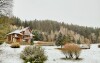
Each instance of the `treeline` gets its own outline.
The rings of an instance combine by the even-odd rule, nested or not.
[[[75,33],[73,34],[78,34],[84,37],[85,38],[89,39],[92,43],[96,43],[100,42],[100,28],[96,28],[84,26],[80,26],[71,24],[67,24],[63,22],[59,22],[50,20],[38,20],[34,19],[36,20],[26,21],[28,20],[24,21],[21,21],[20,18],[14,17],[13,18],[13,22],[14,20],[13,24],[15,24],[19,27],[22,26],[27,27],[28,25],[31,29],[36,30],[43,32],[45,32],[49,34],[50,34],[52,30],[52,32],[60,31],[61,27],[61,26],[66,29],[69,30],[73,31]]]
[[[56,22],[58,21],[46,20],[36,20],[36,19],[32,21],[22,21],[18,18],[15,18],[13,25],[14,24],[18,26],[18,27],[22,26],[27,27],[33,28],[32,29],[41,31],[46,32],[50,32],[51,30],[56,31],[57,30],[58,31],[60,29],[61,23]]]
[[[29,27],[34,31],[32,32],[35,36],[35,40],[50,41],[56,41],[56,39],[59,35],[61,33],[62,35],[67,37],[69,41],[70,38],[70,42],[81,43],[91,42],[92,43],[100,43],[100,28],[96,28],[90,27],[81,26],[70,24],[65,24],[64,22],[60,22],[49,20],[35,20],[37,19],[29,21],[23,21],[19,19],[21,18],[13,17],[10,18],[6,16],[1,16],[0,19],[0,39],[1,41],[5,39],[3,38],[5,38],[7,33],[11,32],[12,30],[16,30],[9,24],[16,25],[18,28]]]

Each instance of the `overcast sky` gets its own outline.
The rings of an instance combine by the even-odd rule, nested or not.
[[[96,27],[100,27],[100,0],[14,0],[14,3],[13,14],[18,17],[22,19],[23,20],[35,20],[33,19],[43,20],[47,19],[54,20],[61,22],[76,24],[80,25],[89,26]]]

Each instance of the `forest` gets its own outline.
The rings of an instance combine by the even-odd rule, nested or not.
[[[66,23],[62,22],[59,22],[51,20],[37,20],[37,19],[29,21],[23,21],[19,18],[17,17],[13,17],[1,16],[0,19],[0,39],[5,38],[7,33],[11,32],[12,31],[16,29],[12,29],[11,25],[13,25],[17,26],[17,29],[25,27],[29,27],[34,31],[32,32],[35,36],[36,34],[35,40],[50,41],[54,41],[52,42],[56,41],[57,36],[61,33],[61,34],[66,36],[69,37],[70,41],[70,42],[81,43],[87,43],[85,42],[94,43],[100,43],[100,28],[95,28],[97,27],[93,28],[93,27],[82,26],[71,24]]]
[[[13,17],[12,20],[13,20],[12,24],[17,26],[18,27],[30,27],[32,29],[34,34],[38,34],[40,35],[36,36],[37,38],[40,37],[42,37],[38,40],[51,41],[55,41],[57,35],[58,37],[59,33],[62,33],[60,34],[65,35],[70,38],[71,41],[76,42],[84,43],[88,41],[88,42],[93,43],[100,43],[100,28],[95,27],[95,28],[92,27],[82,26],[71,24],[66,23],[62,22],[59,22],[51,20],[36,20],[38,19],[27,21],[28,20],[23,21],[19,18],[17,17]],[[44,36],[41,36],[42,35]]]

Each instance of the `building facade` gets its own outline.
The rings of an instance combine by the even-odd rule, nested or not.
[[[26,42],[30,42],[34,35],[32,34],[32,30],[28,27],[18,30],[16,30],[8,34],[7,35],[7,42],[11,43],[12,42],[21,42],[25,41]]]

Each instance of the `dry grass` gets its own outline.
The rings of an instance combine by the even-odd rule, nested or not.
[[[13,43],[12,43],[10,47],[13,48],[20,48],[20,44],[16,42],[15,42]]]
[[[46,42],[40,41],[36,43],[36,45],[45,46],[54,46],[54,43],[52,42]]]
[[[26,42],[22,41],[24,42],[20,42],[21,45],[30,45],[30,43]]]

